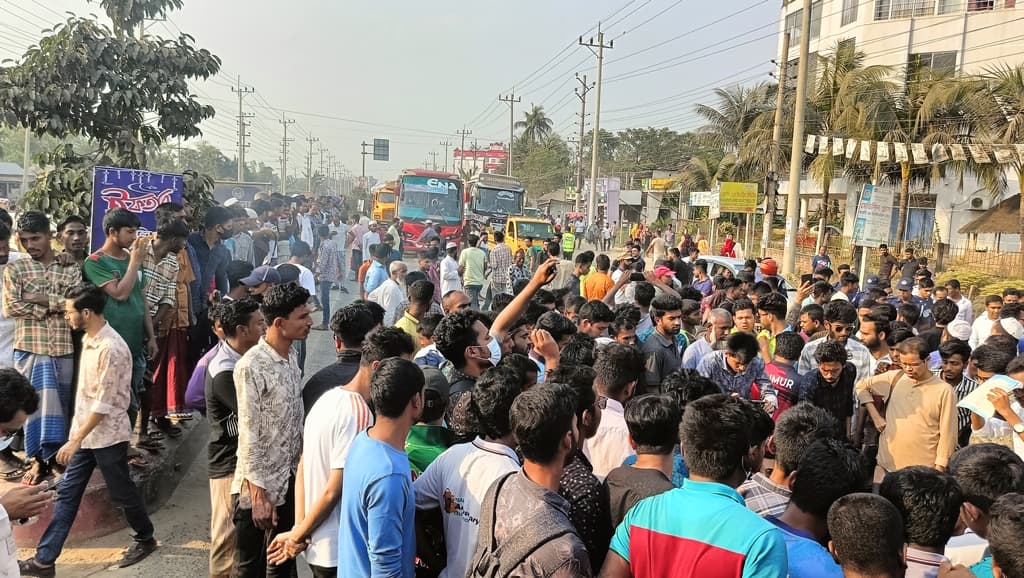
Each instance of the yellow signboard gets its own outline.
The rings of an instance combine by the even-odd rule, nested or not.
[[[649,190],[654,191],[668,191],[679,185],[674,179],[664,178],[653,178],[649,180]]]
[[[756,212],[758,187],[758,183],[726,182],[720,183],[720,211],[723,213],[752,213]]]

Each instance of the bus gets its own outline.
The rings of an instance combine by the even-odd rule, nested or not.
[[[373,196],[371,218],[381,223],[389,222],[396,216],[396,195],[395,190],[397,186],[396,181],[390,181],[373,188]]]
[[[457,175],[445,172],[410,169],[402,172],[397,181],[398,203],[398,215],[402,222],[403,247],[407,250],[414,251],[424,248],[420,245],[419,240],[428,220],[441,227],[442,246],[449,240],[461,242],[464,230],[464,193],[463,184]]]
[[[515,177],[482,173],[468,183],[468,196],[467,225],[478,231],[486,231],[503,230],[509,216],[522,216],[524,209],[526,192],[521,181]]]

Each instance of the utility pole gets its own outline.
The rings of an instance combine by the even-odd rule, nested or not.
[[[456,131],[456,135],[457,134],[461,136],[460,159],[460,171],[464,169],[465,145],[466,140],[466,136],[471,135],[473,131],[469,130],[466,130],[465,125],[462,130]],[[475,157],[474,162],[475,164]]]
[[[788,59],[790,36],[787,31],[783,37],[783,42],[781,54],[779,61],[777,100],[774,121],[772,144],[769,172],[766,182],[765,213],[762,228],[761,255],[765,256],[769,242],[775,211],[775,201],[778,187],[781,151],[781,140],[784,100],[784,94],[788,73]]]
[[[508,147],[507,169],[506,173],[509,177],[512,175],[513,153],[514,129],[515,124],[514,109],[514,104],[521,102],[521,97],[515,98],[514,89],[508,97],[503,97],[499,95],[498,100],[509,104],[510,110],[510,135]]]
[[[364,192],[368,197],[369,192],[369,188],[367,179],[366,174],[366,156],[372,154],[372,152],[367,152],[365,148],[372,145],[364,141],[361,144],[362,170],[362,177]]]
[[[246,140],[249,135],[246,131],[247,127],[251,125],[245,119],[254,117],[256,115],[244,113],[243,108],[243,100],[245,95],[253,93],[255,89],[243,87],[239,76],[237,80],[238,87],[232,87],[232,91],[238,94],[238,133],[239,137],[238,144],[237,177],[237,182],[244,182],[245,170],[245,151],[248,146]]]
[[[601,98],[603,65],[603,50],[613,48],[614,40],[610,41],[605,46],[604,35],[599,22],[597,41],[592,38],[585,43],[580,35],[579,44],[587,47],[594,53],[597,58],[596,98],[593,131],[592,154],[590,188],[590,193],[588,197],[588,219],[593,223],[597,224],[597,186],[599,155],[599,141]]]
[[[325,169],[325,153],[326,149],[322,145],[317,148],[320,156],[319,167],[319,173],[323,176]]]
[[[586,107],[587,95],[590,90],[594,88],[594,83],[588,84],[586,74],[581,77],[578,73],[575,78],[580,82],[581,86],[574,89],[576,96],[580,99],[581,103],[580,119],[579,123],[580,127],[579,136],[576,183],[577,191],[575,205],[575,211],[580,213],[583,190],[583,144],[585,132],[586,118]]]
[[[437,171],[438,167],[437,168],[437,163],[436,161],[438,153],[437,151],[431,151],[428,153],[432,158],[432,170]]]
[[[311,192],[312,190],[312,181],[313,173],[312,169],[313,147],[314,143],[319,142],[319,138],[310,135],[306,140],[309,146],[309,152],[307,158],[307,190]]]
[[[797,81],[794,110],[794,126],[791,151],[791,160],[788,183],[785,240],[782,274],[790,275],[794,273],[797,247],[797,234],[799,227],[799,198],[801,171],[803,155],[802,149],[804,134],[804,113],[808,76],[808,72],[811,0],[803,0],[803,4]]]
[[[288,129],[289,125],[294,124],[295,120],[286,118],[282,112],[282,119],[278,121],[283,126],[283,134],[281,148],[281,191],[283,195],[287,195],[287,178],[289,143],[294,141],[294,138],[288,138]]]
[[[447,172],[448,170],[448,156],[449,148],[453,144],[445,138],[445,141],[440,142],[439,145],[443,146],[445,150],[444,155],[444,171]]]

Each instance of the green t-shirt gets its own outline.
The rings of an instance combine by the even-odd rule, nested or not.
[[[144,350],[144,316],[146,312],[143,290],[143,281],[140,270],[139,276],[128,298],[124,301],[118,301],[108,296],[104,311],[104,316],[113,329],[123,338],[135,357],[142,355]],[[84,275],[88,281],[100,287],[108,283],[121,280],[128,270],[129,258],[117,259],[101,252],[95,252],[84,261]]]
[[[485,271],[486,255],[482,249],[475,247],[469,247],[461,252],[459,259],[459,265],[464,268],[463,282],[465,286],[482,286],[485,281]]]
[[[438,456],[451,446],[454,441],[454,433],[445,427],[422,424],[415,424],[408,434],[405,447],[412,471],[416,476],[420,475]]]

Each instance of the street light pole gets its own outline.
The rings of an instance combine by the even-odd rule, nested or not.
[[[588,197],[588,218],[592,224],[597,222],[597,186],[599,155],[599,140],[603,66],[603,52],[605,48],[612,49],[615,41],[610,41],[606,46],[604,42],[604,33],[599,22],[597,41],[592,38],[587,42],[583,42],[582,35],[579,39],[579,44],[590,48],[597,58],[597,68],[596,91],[592,147],[590,186],[590,193]]]

